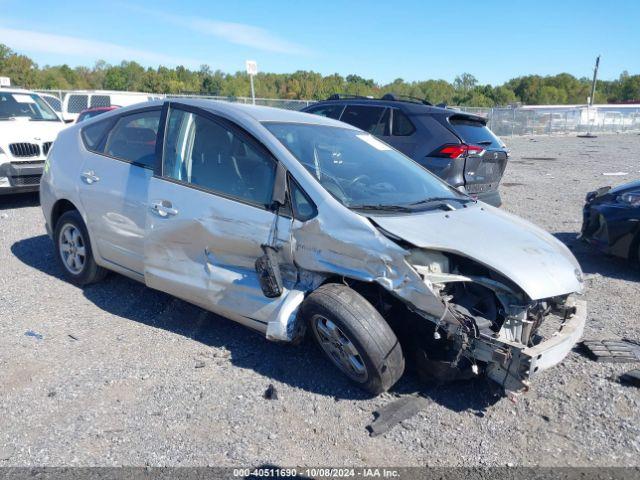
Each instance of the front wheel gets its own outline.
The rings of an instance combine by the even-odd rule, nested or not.
[[[80,213],[75,209],[64,213],[57,221],[54,232],[54,239],[56,246],[56,258],[59,265],[63,270],[67,278],[74,284],[81,286],[97,282],[106,276],[107,270],[97,265],[94,259],[88,232]]]
[[[310,294],[303,304],[301,311],[318,344],[331,362],[349,378],[363,389],[375,395],[387,390],[401,377],[404,371],[404,359],[401,347],[395,334],[381,315],[364,297],[346,285],[338,284],[325,284]]]

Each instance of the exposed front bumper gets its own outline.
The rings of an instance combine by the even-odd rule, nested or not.
[[[487,367],[487,374],[490,378],[503,386],[506,391],[516,392],[528,388],[528,380],[533,376],[560,363],[569,353],[582,336],[586,320],[586,302],[577,300],[575,304],[576,310],[572,316],[563,321],[557,331],[549,338],[541,343],[532,347],[526,347],[516,344],[504,342],[502,346],[493,344],[494,348],[492,358]]]
[[[575,314],[564,322],[556,333],[549,339],[533,347],[529,347],[522,351],[522,354],[531,358],[530,365],[530,376],[554,366],[561,362],[568,354],[582,336],[586,321],[586,301],[576,301],[576,310]]]
[[[35,160],[37,161],[19,162],[7,162],[0,165],[0,194],[8,194],[22,192],[33,192],[38,191],[41,176],[43,172],[45,160]]]

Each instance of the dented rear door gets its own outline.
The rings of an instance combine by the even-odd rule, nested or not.
[[[264,330],[285,296],[271,300],[263,295],[255,269],[255,261],[263,253],[260,245],[268,243],[274,234],[285,251],[290,232],[290,218],[279,217],[276,231],[274,222],[277,218],[268,208],[272,194],[276,162],[263,147],[229,122],[193,108],[172,104],[168,111],[163,145],[162,168],[151,180],[149,188],[145,246],[145,281],[148,286],[166,292],[260,330]]]

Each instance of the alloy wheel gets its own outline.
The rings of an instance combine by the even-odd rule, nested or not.
[[[84,239],[81,232],[75,225],[69,223],[64,225],[59,234],[59,251],[65,267],[71,274],[78,275],[82,272],[86,263],[86,247]]]
[[[322,349],[338,368],[350,378],[361,383],[366,381],[368,376],[366,367],[363,359],[353,342],[349,338],[336,324],[327,318],[321,315],[315,315],[312,322],[314,333]]]

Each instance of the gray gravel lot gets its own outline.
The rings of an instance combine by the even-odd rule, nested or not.
[[[612,378],[629,369],[631,365],[597,364],[572,352],[562,365],[542,373],[516,405],[496,395],[487,380],[482,379],[440,387],[421,384],[409,374],[390,393],[371,399],[350,385],[324,359],[312,344],[295,347],[271,343],[241,326],[113,273],[101,284],[80,290],[64,281],[54,263],[52,243],[46,235],[36,195],[0,197],[0,466],[39,465],[281,465],[576,465],[640,465],[640,389],[618,385]],[[586,295],[589,311],[586,338],[630,337],[640,339],[640,268],[602,255],[577,242],[584,193],[597,187],[640,177],[640,135],[613,135],[590,139],[537,137],[506,139],[513,153],[503,182],[504,208],[528,219],[554,233],[574,251],[589,278]],[[416,391],[428,398],[426,409],[382,436],[371,438],[365,429],[375,409]],[[270,383],[277,387],[278,400],[265,400],[262,395]],[[624,177],[606,177],[602,172],[628,171]]]

